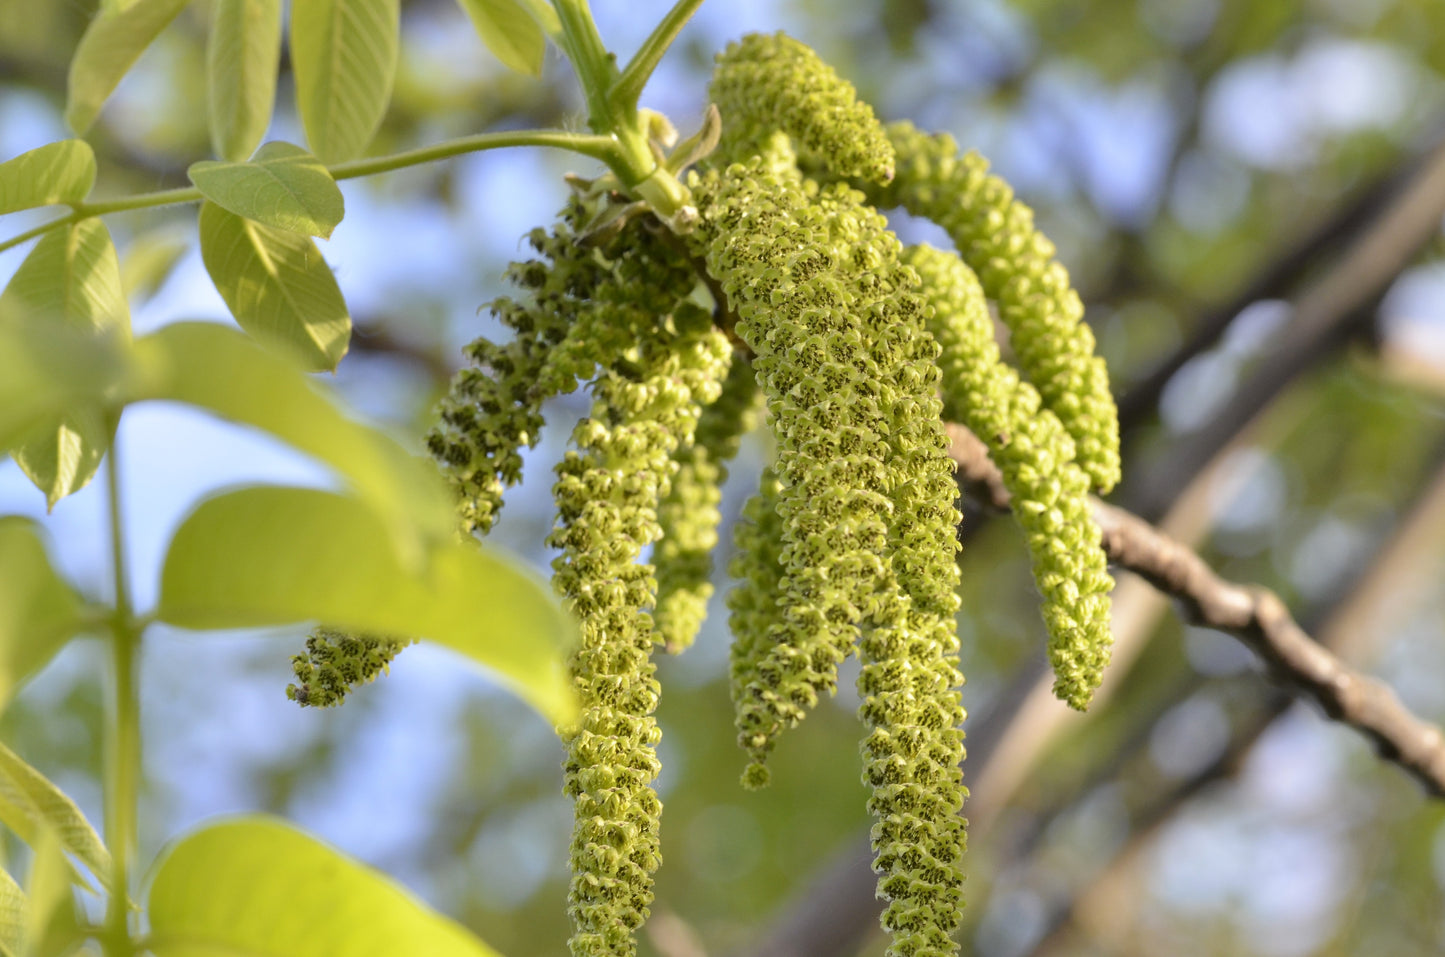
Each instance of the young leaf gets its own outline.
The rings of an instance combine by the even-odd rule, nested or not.
[[[212,323],[175,323],[135,342],[139,382],[128,393],[131,400],[162,399],[190,403],[236,422],[258,427],[335,468],[363,498],[400,528],[420,530],[425,539],[446,539],[456,528],[452,503],[432,464],[412,455],[383,433],[351,419],[288,358],[265,349],[238,331]]]
[[[34,525],[26,519],[12,516],[0,517],[0,708],[4,707],[17,687],[49,661],[81,625],[82,601],[73,589],[53,569]]]
[[[158,618],[184,628],[207,629],[269,626],[316,619],[341,630],[422,637],[446,645],[499,673],[507,685],[555,723],[568,721],[576,706],[564,664],[573,626],[541,584],[491,551],[480,551],[473,543],[443,542],[427,555],[424,567],[414,572],[401,563],[381,517],[359,499],[311,489],[256,487],[221,495],[204,502],[185,520],[171,542],[162,573]]]
[[[0,820],[19,837],[38,852],[47,835],[52,835],[63,850],[76,856],[105,886],[109,885],[111,860],[109,853],[94,829],[71,799],[38,771],[0,743]],[[84,883],[66,864],[65,881]]]
[[[108,231],[100,219],[85,219],[45,235],[30,252],[0,296],[0,322],[9,315],[22,314],[46,321],[61,321],[75,328],[101,330],[129,330],[129,312],[121,285],[118,259]]]
[[[214,13],[207,48],[208,109],[212,144],[216,155],[232,161],[244,160],[258,146],[270,124],[274,100],[281,45],[281,0],[218,0]]]
[[[150,950],[160,957],[207,957],[224,953],[233,957],[375,957],[379,955],[426,955],[430,957],[497,957],[495,952],[450,919],[431,911],[395,882],[285,823],[253,815],[215,824],[180,839],[161,859],[149,894]]]
[[[271,227],[328,238],[343,216],[343,196],[328,170],[318,159],[299,147],[283,142],[272,142],[264,145],[249,162],[198,161],[189,168],[188,176],[207,199],[237,215]]]
[[[540,26],[516,0],[459,0],[485,45],[508,68],[527,75],[540,76],[545,54],[545,37]]]
[[[13,449],[45,421],[58,421],[66,410],[90,404],[111,402],[130,376],[129,352],[118,335],[101,336],[33,318],[0,314],[0,451]]]
[[[0,298],[0,322],[8,315],[28,315],[40,320],[57,321],[87,331],[129,331],[129,314],[121,284],[118,260],[106,227],[97,219],[87,219],[45,235],[25,259]],[[110,442],[110,431],[99,408],[77,407],[40,426],[14,453],[17,463],[36,486],[46,493],[48,507],[85,486],[92,479]]]
[[[89,25],[82,37],[70,64],[65,118],[72,130],[81,136],[90,128],[110,94],[144,51],[186,5],[189,0],[135,0],[127,5],[105,6]]]
[[[49,827],[42,826],[31,843],[34,852],[27,880],[26,892],[28,906],[20,953],[21,957],[57,957],[73,953],[86,935],[80,926],[71,884],[74,871],[62,851],[64,843]]]
[[[0,164],[0,214],[54,204],[82,202],[95,184],[96,164],[92,148],[83,140],[69,139],[45,145]]]
[[[397,64],[399,44],[399,0],[294,0],[292,5],[290,43],[299,112],[312,152],[329,164],[347,161],[361,154],[379,126],[388,105]]]
[[[8,872],[0,869],[0,957],[18,957],[22,948],[29,912],[28,901],[23,891]]]
[[[255,337],[287,346],[311,370],[333,370],[348,348],[352,321],[331,270],[310,238],[294,232],[276,229],[244,219],[211,202],[205,202],[200,213],[200,242],[203,261],[216,287],[240,325]]]

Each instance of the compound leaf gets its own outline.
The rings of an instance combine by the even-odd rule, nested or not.
[[[75,855],[104,885],[108,886],[111,863],[110,855],[95,830],[72,800],[42,774],[0,743],[0,820],[22,840],[38,851],[48,835],[52,835],[63,850]],[[66,883],[81,880],[66,864]]]
[[[283,142],[272,142],[264,145],[249,162],[228,162],[206,161],[195,163],[188,169],[188,176],[207,199],[237,215],[270,227],[327,238],[344,215],[343,196],[326,167],[314,156],[299,147]]]
[[[86,219],[45,235],[29,254],[0,297],[0,323],[19,314],[43,321],[57,321],[86,332],[128,332],[130,322],[116,253],[106,227],[97,219]],[[65,410],[57,419],[39,426],[13,454],[22,471],[46,494],[49,507],[83,487],[92,479],[111,440],[110,430],[99,407],[79,406]]]
[[[0,709],[6,704],[17,687],[49,661],[81,625],[83,604],[79,596],[52,567],[35,526],[28,520],[13,516],[0,517]]]
[[[351,322],[342,294],[330,269],[312,240],[304,235],[251,222],[211,202],[205,202],[200,213],[200,240],[203,262],[216,287],[240,325],[257,338],[287,347],[311,370],[334,370],[349,345]]]
[[[131,400],[160,399],[184,402],[201,407],[230,420],[259,428],[335,468],[363,498],[392,522],[402,541],[407,528],[419,529],[427,539],[445,539],[456,526],[450,499],[431,464],[414,456],[382,432],[351,419],[287,357],[266,349],[235,329],[211,323],[188,322],[169,325],[135,342],[139,382],[130,393]]]
[[[311,151],[328,164],[347,161],[361,155],[379,126],[390,99],[399,52],[399,0],[294,0],[292,5],[290,43],[299,112]]]
[[[399,557],[381,517],[359,499],[313,489],[254,487],[216,496],[201,504],[183,523],[172,540],[163,568],[158,617],[183,628],[206,629],[271,626],[316,619],[341,630],[432,639],[499,673],[506,684],[556,724],[570,720],[576,705],[563,661],[573,634],[572,624],[541,583],[490,551],[480,551],[474,544],[445,541],[429,552],[420,568],[412,571]]]
[[[354,957],[413,954],[435,957],[497,957],[495,952],[454,922],[430,910],[392,880],[285,823],[262,816],[250,816],[211,825],[180,839],[161,859],[149,896],[151,935],[149,949],[159,957]]]
[[[274,101],[281,46],[282,23],[281,0],[217,0],[207,47],[208,108],[211,140],[216,155],[232,161],[242,161],[256,149],[270,124]]]
[[[189,0],[135,0],[127,5],[104,5],[83,34],[70,64],[65,118],[72,130],[81,136],[90,128],[108,97],[145,50],[186,5]]]
[[[507,67],[525,75],[540,76],[545,54],[545,36],[541,28],[528,12],[515,0],[460,0],[461,5],[470,18],[479,36],[491,52]]]
[[[70,139],[42,146],[0,164],[0,214],[54,204],[76,203],[85,200],[96,180],[96,162],[91,146],[82,140]]]

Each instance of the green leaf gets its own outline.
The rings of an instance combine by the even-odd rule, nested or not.
[[[10,316],[27,315],[43,321],[58,321],[86,331],[129,331],[129,314],[121,283],[117,256],[106,227],[97,219],[88,219],[49,233],[33,248],[0,297],[0,323]],[[46,493],[48,506],[52,508],[60,499],[84,487],[94,475],[111,440],[110,430],[103,415],[94,406],[67,410],[59,419],[40,425],[13,454],[18,464],[36,486]]]
[[[120,273],[124,294],[129,301],[141,303],[153,297],[169,277],[191,244],[165,228],[144,233],[132,240],[126,248],[121,260]]]
[[[360,156],[379,127],[389,101],[398,59],[399,39],[399,0],[295,0],[292,5],[290,43],[299,112],[312,152],[330,165]]]
[[[61,321],[75,327],[99,330],[129,328],[129,313],[121,284],[118,259],[108,231],[100,219],[87,219],[47,233],[28,254],[0,297],[0,321],[16,313],[44,320]]]
[[[150,948],[158,957],[372,957],[424,954],[428,957],[497,957],[495,952],[451,920],[430,910],[392,880],[283,822],[254,815],[215,824],[182,838],[162,856],[149,896]]]
[[[238,331],[212,323],[176,323],[135,342],[139,382],[130,393],[131,399],[161,399],[185,402],[209,410],[229,420],[258,427],[335,468],[363,498],[386,517],[404,541],[406,529],[419,530],[426,540],[443,540],[455,531],[455,517],[450,497],[432,464],[412,455],[383,433],[351,419],[286,357],[266,350]]]
[[[261,627],[315,619],[341,630],[426,638],[448,646],[499,673],[508,685],[556,724],[570,720],[576,707],[564,663],[574,628],[544,587],[529,574],[471,543],[443,542],[430,553],[423,568],[413,573],[398,557],[381,518],[361,500],[318,490],[263,487],[224,494],[202,503],[175,533],[163,569],[158,617],[173,624],[194,629]]]
[[[333,370],[347,350],[352,324],[336,280],[313,241],[306,236],[249,221],[207,201],[200,212],[200,242],[203,261],[213,282],[240,325],[255,337],[288,347],[311,370]]]
[[[545,54],[545,37],[540,26],[516,0],[459,0],[485,45],[508,68],[526,75],[540,76]]]
[[[4,707],[20,684],[46,664],[82,625],[83,602],[69,584],[54,571],[34,525],[28,520],[13,516],[0,517],[0,710]]]
[[[78,918],[74,894],[70,886],[74,871],[62,852],[65,843],[50,827],[41,825],[30,843],[34,852],[27,881],[28,909],[20,954],[24,957],[60,957],[71,954],[85,937]]]
[[[39,852],[47,834],[52,835],[62,849],[74,855],[99,879],[102,885],[109,886],[111,857],[96,832],[73,801],[43,775],[0,743],[0,820],[22,840]],[[66,881],[78,880],[66,863]]]
[[[0,869],[0,957],[18,957],[21,949],[28,921],[29,908],[28,901],[23,891],[8,872]]]
[[[40,147],[0,164],[0,214],[54,204],[76,203],[84,200],[93,186],[96,178],[96,162],[91,146],[82,140],[70,139]]]
[[[189,0],[137,0],[125,6],[104,7],[89,25],[82,37],[70,64],[65,120],[74,132],[82,135],[90,128],[106,100],[143,52],[186,5]]]
[[[264,145],[249,162],[226,162],[206,161],[193,164],[187,172],[191,180],[207,199],[237,215],[271,227],[327,238],[343,217],[343,196],[325,165],[301,148],[284,142],[272,142]]]
[[[214,13],[207,48],[208,107],[211,139],[216,155],[231,160],[242,161],[257,147],[269,126],[273,108],[281,45],[281,0],[218,0]]]
[[[12,449],[47,420],[57,421],[69,410],[89,404],[115,402],[131,373],[126,345],[118,334],[98,336],[52,323],[12,316],[0,321],[0,451]]]

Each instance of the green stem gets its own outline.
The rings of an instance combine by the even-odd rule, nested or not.
[[[130,957],[136,952],[129,928],[129,879],[131,862],[136,844],[138,791],[140,764],[139,700],[136,685],[136,668],[141,634],[133,620],[127,579],[116,442],[107,453],[108,501],[115,601],[111,627],[114,677],[114,712],[107,742],[107,786],[105,790],[105,832],[112,858],[112,869],[103,940],[107,957]]]
[[[615,168],[620,160],[620,145],[613,137],[572,133],[559,130],[525,130],[478,134],[391,155],[352,161],[328,168],[334,179],[340,180],[382,173],[484,150],[517,146],[535,146],[565,149],[597,159]],[[105,202],[72,204],[72,212],[0,243],[0,253],[49,232],[88,218],[119,212],[202,201],[204,197],[194,186],[139,194]]]
[[[689,191],[675,176],[660,165],[649,141],[647,128],[633,103],[614,101],[612,91],[622,79],[614,57],[603,44],[586,0],[554,0],[563,31],[560,44],[572,63],[585,94],[589,112],[588,124],[595,133],[609,137],[616,141],[617,151],[609,164],[624,186],[666,220],[681,222],[683,212],[691,211]]]
[[[642,92],[658,64],[679,33],[701,4],[703,0],[678,0],[641,46],[611,88],[609,97],[614,109],[627,113],[635,112]]]
[[[608,136],[581,134],[549,130],[525,130],[478,134],[387,156],[350,161],[330,168],[333,178],[340,180],[386,172],[483,150],[516,146],[542,146],[568,150],[600,160],[611,165],[618,155],[618,144]]]

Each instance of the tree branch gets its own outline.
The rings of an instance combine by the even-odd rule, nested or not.
[[[1296,693],[1315,699],[1332,719],[1356,729],[1374,742],[1382,758],[1400,765],[1436,797],[1445,797],[1445,736],[1438,727],[1412,714],[1385,683],[1354,671],[1300,628],[1281,599],[1267,589],[1227,582],[1215,573],[1198,555],[1133,514],[1095,499],[1092,503],[1094,516],[1103,531],[1103,546],[1113,564],[1139,574],[1160,590],[1180,600],[1187,618],[1195,623],[1230,633],[1258,653],[1278,679]],[[996,466],[980,450],[983,444],[960,426],[949,426],[962,480],[981,485],[990,502],[1005,507],[1008,498]]]

